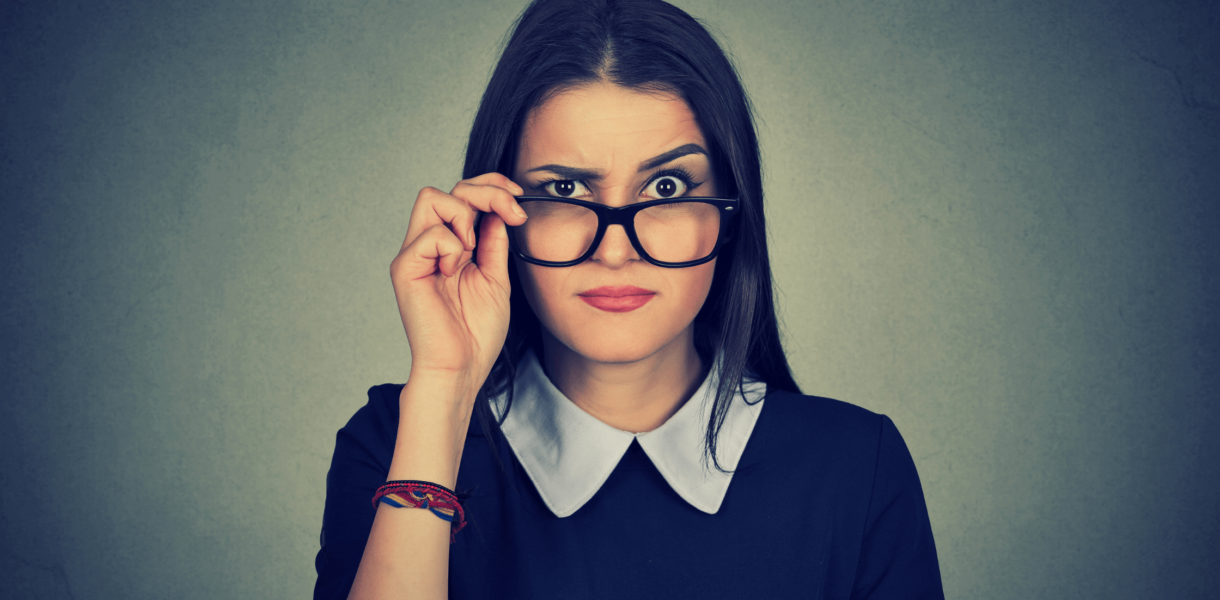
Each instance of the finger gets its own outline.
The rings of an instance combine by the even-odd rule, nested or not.
[[[463,181],[477,185],[491,185],[505,188],[515,195],[524,195],[524,189],[508,177],[496,172],[489,172]]]
[[[459,240],[465,243],[467,251],[475,246],[474,231],[476,210],[465,201],[431,187],[426,187],[420,191],[416,199],[407,233],[402,247],[404,248],[414,241],[423,231],[437,224],[444,224],[457,235]]]
[[[482,212],[498,214],[507,223],[513,225],[522,225],[528,216],[508,189],[492,185],[479,185],[466,182],[459,182],[453,190],[452,195],[465,201],[474,208]]]
[[[391,264],[391,276],[396,288],[407,283],[435,275],[438,271],[445,276],[451,276],[457,273],[465,251],[463,243],[444,225],[438,224],[427,229],[409,245],[401,250]]]
[[[508,290],[510,286],[507,266],[510,250],[507,230],[504,221],[496,214],[489,213],[482,219],[479,238],[480,242],[477,250],[476,261],[480,271],[484,276],[500,285],[503,289]]]

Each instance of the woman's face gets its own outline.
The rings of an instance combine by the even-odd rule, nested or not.
[[[676,95],[638,92],[600,81],[555,95],[530,113],[523,130],[513,178],[528,194],[578,198],[616,207],[653,199],[681,196],[715,196],[717,189],[707,153],[708,146],[690,108]],[[693,321],[707,297],[713,278],[715,260],[697,266],[673,269],[654,266],[640,257],[621,226],[610,225],[592,258],[573,267],[545,267],[515,260],[525,294],[546,330],[568,348],[591,361],[610,363],[635,362],[677,345],[693,343]],[[629,296],[614,298],[625,291]]]

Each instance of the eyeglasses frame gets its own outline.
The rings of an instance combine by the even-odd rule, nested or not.
[[[640,256],[649,263],[663,268],[682,268],[696,266],[710,261],[716,257],[724,244],[732,237],[727,225],[739,213],[740,201],[736,199],[705,197],[680,197],[652,200],[616,207],[578,199],[552,196],[517,196],[517,202],[546,201],[577,205],[590,209],[596,214],[598,222],[597,230],[588,250],[579,258],[569,261],[547,261],[527,256],[518,247],[513,234],[520,226],[508,226],[510,249],[513,255],[529,263],[549,267],[568,267],[577,265],[591,258],[596,251],[610,225],[619,225],[623,227],[631,244]],[[683,202],[699,202],[718,207],[720,215],[719,228],[715,245],[708,256],[693,261],[677,262],[667,262],[654,259],[643,248],[636,234],[633,221],[637,213],[650,207]]]

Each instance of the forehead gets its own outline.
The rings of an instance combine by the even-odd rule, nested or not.
[[[672,93],[646,92],[629,89],[608,82],[601,81],[559,92],[530,113],[523,128],[517,167],[528,168],[527,162],[560,162],[568,166],[584,166],[611,169],[619,162],[633,170],[638,161],[688,143],[695,143],[705,147],[704,138],[693,113],[684,100]]]

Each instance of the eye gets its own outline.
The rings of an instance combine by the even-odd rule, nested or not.
[[[590,193],[582,182],[573,180],[555,180],[542,183],[541,188],[549,194],[553,196],[562,197],[571,197],[588,195]]]
[[[688,182],[676,176],[670,175],[666,175],[655,179],[650,182],[641,194],[651,197],[661,199],[676,197],[681,196],[686,193],[689,187]]]

